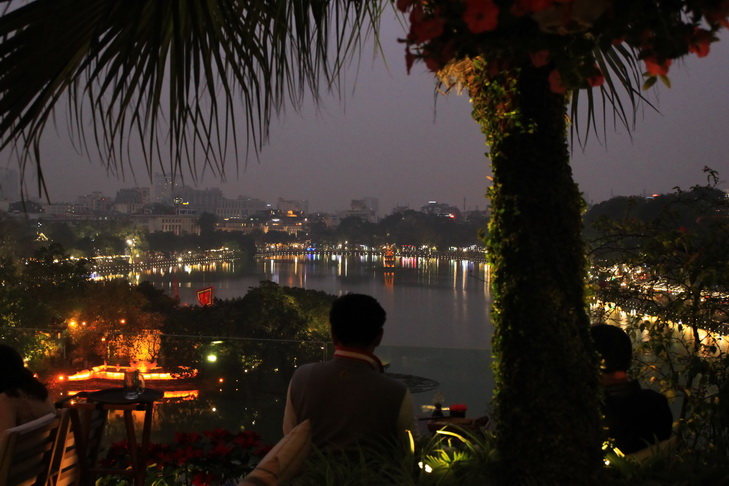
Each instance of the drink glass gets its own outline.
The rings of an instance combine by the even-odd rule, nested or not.
[[[138,399],[144,390],[144,379],[139,370],[126,370],[124,376],[124,383],[123,387],[124,391],[124,398],[130,400]]]

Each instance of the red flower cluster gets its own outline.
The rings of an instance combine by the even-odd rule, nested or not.
[[[465,0],[466,7],[462,17],[470,31],[475,34],[493,30],[497,27],[499,8],[490,0]]]
[[[657,0],[657,5],[648,10],[646,3],[633,0],[397,0],[397,7],[404,13],[409,12],[410,30],[405,40],[408,73],[416,60],[422,60],[431,71],[438,71],[450,62],[480,56],[489,66],[496,65],[500,70],[527,64],[550,70],[549,82],[553,92],[562,93],[566,90],[601,86],[605,79],[596,62],[595,51],[626,43],[645,63],[647,77],[666,76],[672,60],[691,53],[701,57],[708,55],[711,43],[717,40],[717,30],[729,27],[729,0]]]
[[[201,433],[176,433],[174,443],[151,443],[147,461],[148,466],[156,471],[154,476],[172,479],[183,476],[196,485],[210,485],[221,484],[228,480],[235,480],[248,473],[263,456],[270,450],[270,446],[264,446],[261,442],[259,434],[248,430],[235,433],[219,428]],[[117,468],[124,469],[128,467],[130,459],[126,440],[110,445],[107,456],[102,462],[103,467],[112,469]],[[154,475],[150,470],[149,476]]]

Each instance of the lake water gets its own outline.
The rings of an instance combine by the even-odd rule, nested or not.
[[[181,303],[197,304],[196,291],[212,285],[216,298],[226,299],[243,296],[250,287],[257,286],[261,280],[269,280],[285,286],[319,290],[335,295],[342,295],[351,292],[369,294],[376,298],[386,310],[388,316],[383,341],[384,345],[445,348],[490,349],[492,332],[489,316],[489,294],[487,264],[464,261],[417,258],[398,258],[394,269],[385,269],[379,257],[344,257],[333,255],[290,255],[262,260],[256,263],[231,263],[151,271],[141,275],[172,294],[174,276],[178,278]]]
[[[492,393],[493,379],[490,369],[492,328],[489,318],[490,301],[487,264],[464,261],[398,257],[394,268],[385,268],[379,256],[289,255],[259,260],[255,263],[219,262],[203,265],[151,269],[134,278],[150,281],[172,295],[176,284],[181,302],[197,306],[196,291],[212,285],[216,298],[226,299],[242,296],[261,281],[270,280],[280,285],[319,290],[336,295],[354,292],[373,295],[388,312],[383,343],[376,352],[388,365],[387,372],[412,377],[413,382],[432,380],[440,385],[412,394],[418,411],[426,415],[436,393],[443,395],[445,404],[462,403],[468,405],[468,417],[477,417],[487,412]],[[210,383],[186,399],[171,399],[159,404],[156,411],[153,439],[168,440],[174,431],[207,430],[218,427],[236,430],[241,427],[260,431],[266,441],[275,442],[281,435],[281,423],[288,373],[276,371],[252,384],[243,377],[220,376],[221,384]],[[331,346],[324,346],[321,355],[324,360],[331,352]],[[286,347],[286,343],[266,345]],[[311,343],[319,350],[322,343]],[[278,350],[279,355],[286,355],[287,351]],[[116,425],[121,433],[121,422]]]

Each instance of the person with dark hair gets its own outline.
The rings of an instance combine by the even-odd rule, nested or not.
[[[0,433],[8,429],[34,420],[55,411],[46,388],[41,382],[36,379],[31,371],[27,369],[20,354],[13,347],[0,343]]]
[[[359,294],[347,294],[337,299],[331,307],[330,316],[331,337],[335,347],[334,358],[327,362],[303,365],[296,370],[289,384],[283,426],[284,434],[306,420],[310,420],[312,443],[317,447],[331,449],[345,449],[358,445],[376,445],[384,441],[407,443],[407,429],[415,434],[417,430],[411,394],[404,383],[383,374],[382,362],[372,353],[382,340],[386,313],[377,300],[370,296]]]
[[[632,359],[632,343],[625,331],[619,327],[606,324],[596,324],[590,329],[595,348],[601,358],[601,380],[604,388],[604,414],[609,436],[613,439],[616,447],[625,454],[632,454],[671,437],[673,417],[666,396],[656,391],[642,388],[638,381],[629,379],[628,374]]]

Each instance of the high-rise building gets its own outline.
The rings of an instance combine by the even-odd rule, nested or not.
[[[172,205],[173,201],[173,190],[179,186],[179,184],[166,175],[161,173],[155,173],[153,177],[152,197],[154,202],[167,205]]]
[[[218,188],[206,189],[197,189],[187,186],[173,188],[172,193],[172,197],[176,204],[180,203],[198,214],[205,212],[215,214],[220,203],[223,199],[222,191]]]
[[[379,207],[379,201],[377,198],[369,197],[363,197],[360,199],[365,205],[376,217],[380,215],[378,213]]]

